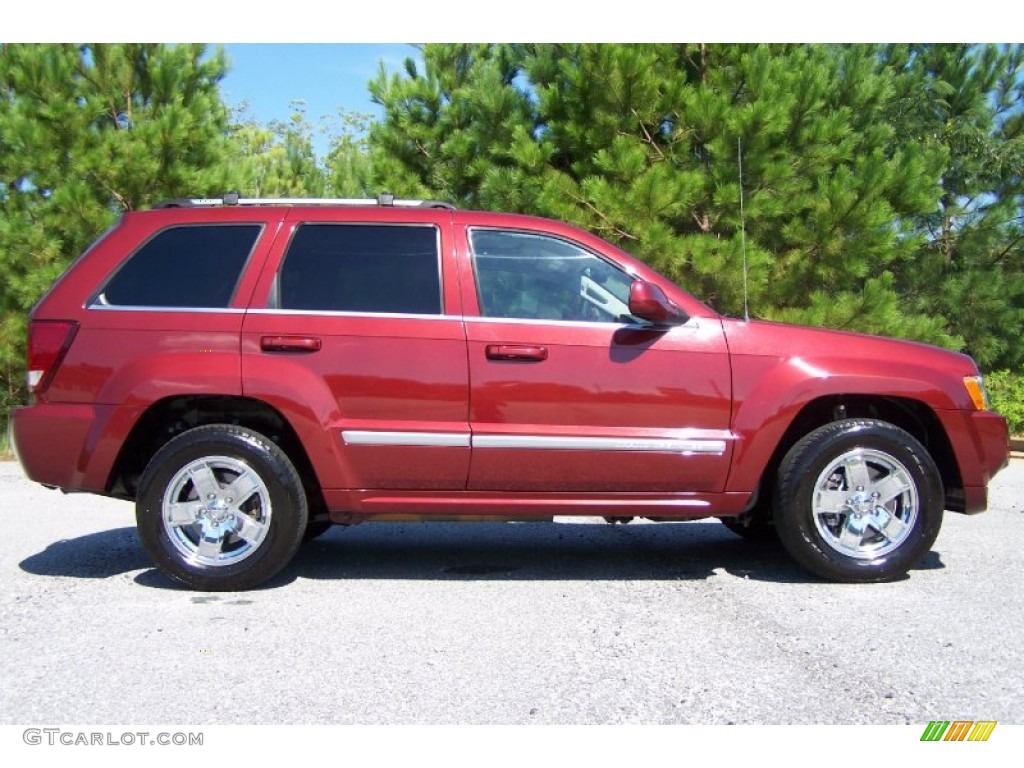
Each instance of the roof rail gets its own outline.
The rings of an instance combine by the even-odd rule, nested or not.
[[[237,192],[230,192],[221,197],[189,198],[179,198],[164,200],[152,206],[153,209],[196,207],[270,206],[360,206],[436,208],[454,210],[455,206],[444,201],[403,199],[397,198],[392,193],[383,193],[374,198],[241,198]]]

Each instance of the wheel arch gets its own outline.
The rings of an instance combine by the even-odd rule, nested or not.
[[[792,420],[775,447],[760,476],[753,498],[772,498],[778,470],[785,455],[803,437],[818,428],[832,422],[850,418],[861,418],[885,421],[906,431],[921,443],[930,454],[941,475],[947,510],[963,512],[963,481],[951,442],[936,413],[927,404],[909,398],[858,394],[832,394],[817,398],[805,404]]]
[[[298,434],[283,414],[264,401],[241,396],[201,394],[167,397],[152,404],[138,419],[123,444],[108,478],[107,491],[111,496],[134,500],[142,474],[156,452],[171,439],[192,428],[214,424],[229,424],[244,427],[260,433],[279,446],[293,463],[302,481],[309,505],[310,519],[326,515],[326,506],[316,470]]]

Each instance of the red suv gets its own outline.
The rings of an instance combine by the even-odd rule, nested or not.
[[[397,200],[245,200],[225,198],[172,201],[149,211],[127,213],[78,260],[35,307],[29,327],[28,376],[33,403],[12,413],[13,443],[28,477],[44,485],[135,500],[141,542],[167,574],[198,590],[233,590],[254,587],[283,569],[303,541],[335,525],[380,520],[541,520],[559,514],[674,521],[715,516],[733,531],[751,537],[777,535],[798,563],[822,577],[843,581],[882,581],[906,573],[934,542],[945,509],[969,514],[986,509],[988,480],[1008,461],[1007,422],[989,409],[978,368],[967,356],[914,343],[724,317],[614,246],[572,226],[533,217],[456,210],[444,204]]]

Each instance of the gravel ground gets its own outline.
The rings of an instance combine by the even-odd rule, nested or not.
[[[881,585],[834,585],[807,576],[778,547],[739,540],[714,520],[677,524],[371,524],[333,531],[304,548],[290,567],[266,588],[244,593],[197,593],[178,588],[150,565],[135,536],[131,504],[80,495],[64,496],[26,481],[15,463],[0,463],[0,722],[7,724],[491,724],[907,724],[954,718],[1024,724],[1024,593],[1019,589],[1024,560],[1024,461],[1014,460],[992,485],[990,512],[972,517],[949,514],[934,549],[905,580]]]

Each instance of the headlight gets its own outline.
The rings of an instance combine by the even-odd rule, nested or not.
[[[976,409],[982,411],[990,409],[988,393],[981,375],[964,377],[964,384]]]

